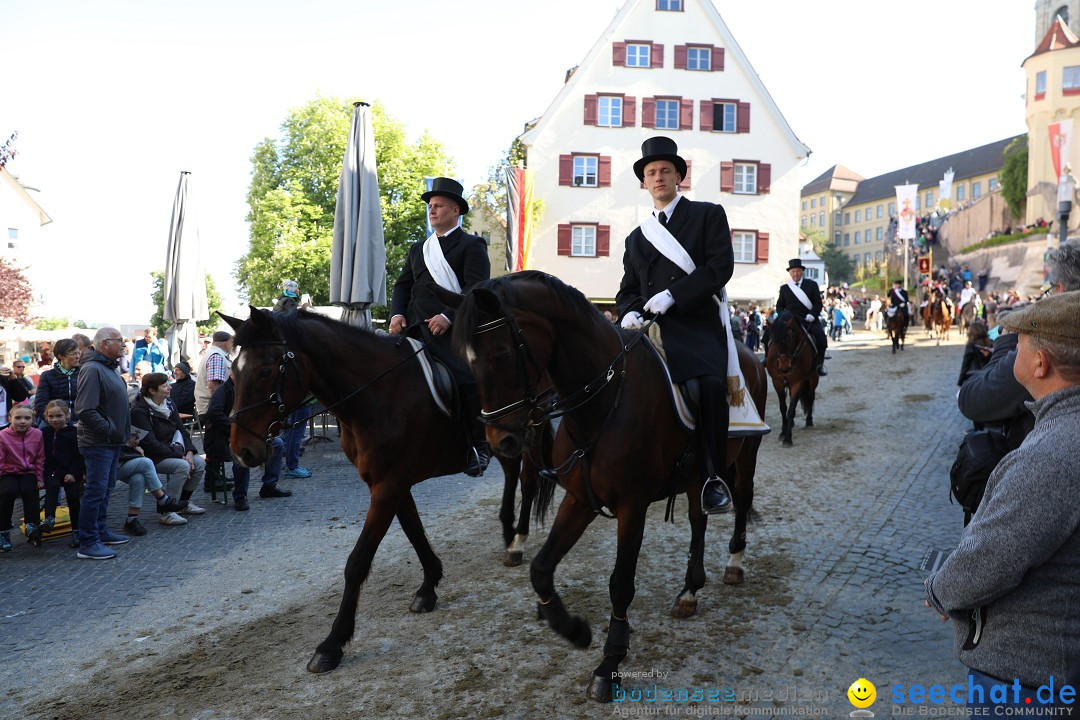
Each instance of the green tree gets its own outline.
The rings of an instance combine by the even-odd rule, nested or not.
[[[282,279],[294,279],[316,304],[329,303],[329,278],[333,225],[338,183],[353,109],[352,101],[321,97],[289,112],[282,124],[280,139],[266,138],[257,145],[252,158],[253,172],[248,194],[250,233],[248,253],[238,261],[235,273],[241,293],[253,304],[269,306],[280,293]],[[376,101],[372,109],[387,260],[387,281],[392,284],[400,273],[410,245],[426,235],[426,208],[421,198],[425,177],[450,174],[452,164],[441,144],[426,132],[414,143],[408,142],[403,126]]]
[[[164,305],[164,271],[152,271],[152,294],[151,299],[155,309],[149,324],[157,329],[159,337],[164,337],[171,323],[163,319]],[[197,324],[200,334],[210,334],[218,328],[220,320],[216,313],[222,308],[221,297],[211,276],[208,272],[205,276],[208,308],[210,316],[208,320]]]
[[[69,318],[65,317],[51,317],[47,318],[42,318],[37,321],[35,325],[35,329],[48,331],[65,329],[70,325]]]
[[[838,250],[834,246],[820,229],[803,226],[801,232],[811,244],[814,252],[825,261],[826,270],[829,274],[830,282],[834,284],[843,281],[851,281],[854,277],[852,264],[850,258]]]
[[[1012,141],[1003,152],[1004,159],[1000,177],[1002,188],[1001,192],[1014,218],[1023,219],[1023,214],[1026,203],[1028,170],[1028,150],[1026,137],[1020,137]]]

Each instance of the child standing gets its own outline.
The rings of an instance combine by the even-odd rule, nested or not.
[[[15,498],[19,495],[23,503],[27,541],[37,547],[41,546],[41,529],[39,525],[39,513],[38,490],[44,486],[44,443],[41,431],[33,427],[33,410],[27,405],[14,405],[8,413],[9,425],[0,432],[0,551],[9,552],[12,548],[10,536]]]
[[[51,400],[45,407],[45,425],[43,432],[45,458],[44,477],[46,492],[44,509],[45,517],[41,529],[43,534],[51,531],[55,522],[55,517],[61,486],[67,500],[71,525],[73,531],[69,547],[78,548],[79,503],[85,472],[84,462],[77,444],[77,429],[70,421],[70,408],[67,400]]]

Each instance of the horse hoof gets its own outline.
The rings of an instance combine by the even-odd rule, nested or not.
[[[686,598],[679,597],[675,602],[671,610],[671,617],[678,619],[686,619],[692,616],[696,613],[697,605],[697,601],[696,597]]]
[[[594,675],[587,690],[587,697],[592,700],[602,703],[607,703],[612,701],[612,683],[610,679]]]
[[[742,568],[738,567],[727,567],[723,579],[724,584],[729,585],[738,585],[742,583],[744,578],[744,572]]]
[[[430,612],[435,609],[437,601],[437,596],[433,594],[429,596],[416,595],[409,608],[410,612],[420,614]]]
[[[571,633],[567,635],[567,639],[578,649],[586,649],[591,645],[592,635],[591,628],[588,622],[582,616],[575,616],[572,618],[573,626]]]
[[[783,447],[792,447],[793,445],[792,439],[784,438],[782,439],[783,443]]]
[[[813,427],[814,425],[812,418],[807,418],[805,425],[805,427],[810,428],[808,427]]]
[[[342,655],[339,653],[327,653],[316,651],[307,665],[307,671],[314,673],[323,673],[328,672],[339,666]]]
[[[507,552],[503,562],[505,567],[516,567],[521,565],[523,561],[523,551],[514,551],[510,552]]]

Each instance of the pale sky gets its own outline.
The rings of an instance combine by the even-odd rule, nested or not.
[[[446,146],[466,187],[480,180],[527,122],[543,113],[562,85],[566,70],[580,63],[621,5],[621,0],[456,0],[303,0],[173,0],[0,0],[0,143],[17,129],[19,155],[8,169],[42,193],[37,198],[55,222],[44,228],[31,271],[45,302],[42,314],[101,323],[144,323],[150,318],[150,270],[163,269],[171,209],[181,170],[190,170],[206,266],[232,310],[238,300],[231,269],[247,248],[246,199],[253,147],[265,136],[275,136],[286,112],[320,95],[380,100],[415,138],[425,127]],[[837,162],[871,177],[1025,132],[1022,61],[1035,47],[1032,0],[819,0],[715,0],[715,5],[797,136],[814,151],[802,171],[804,184]]]

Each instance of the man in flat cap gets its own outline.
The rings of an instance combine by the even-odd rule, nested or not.
[[[457,293],[465,293],[475,284],[490,277],[490,264],[485,241],[480,237],[465,233],[459,226],[461,217],[470,211],[461,184],[449,178],[434,178],[431,190],[421,196],[428,205],[428,219],[434,231],[425,241],[415,243],[411,248],[401,274],[394,286],[391,303],[389,333],[398,334],[415,327],[431,353],[449,368],[459,389],[464,427],[470,447],[467,458],[465,473],[476,478],[484,473],[490,457],[483,426],[479,421],[480,405],[475,379],[465,362],[452,351],[450,344],[450,329],[455,311],[440,301],[432,290],[433,283]]]
[[[652,197],[654,212],[626,238],[623,260],[624,273],[616,299],[623,329],[642,328],[644,312],[656,315],[672,380],[678,384],[698,377],[700,388],[701,423],[707,476],[702,493],[702,509],[707,513],[730,512],[732,505],[730,491],[720,476],[727,467],[726,448],[729,425],[727,390],[728,359],[726,330],[713,297],[720,297],[733,272],[734,262],[730,228],[722,205],[691,201],[678,195],[678,184],[686,177],[687,163],[679,155],[675,141],[658,135],[643,142],[641,159],[634,163],[634,172]]]
[[[937,572],[926,580],[927,605],[954,622],[959,658],[970,670],[969,706],[1011,705],[1037,710],[1069,704],[1057,690],[1080,685],[1080,574],[1080,447],[1075,440],[1080,436],[1080,291],[1057,294],[1006,316],[1001,323],[1019,335],[1013,373],[1034,399],[1029,405],[1036,423],[1020,447],[1004,457],[989,478],[983,499],[970,524],[963,531],[959,545]],[[992,686],[1006,686],[1004,695]]]

